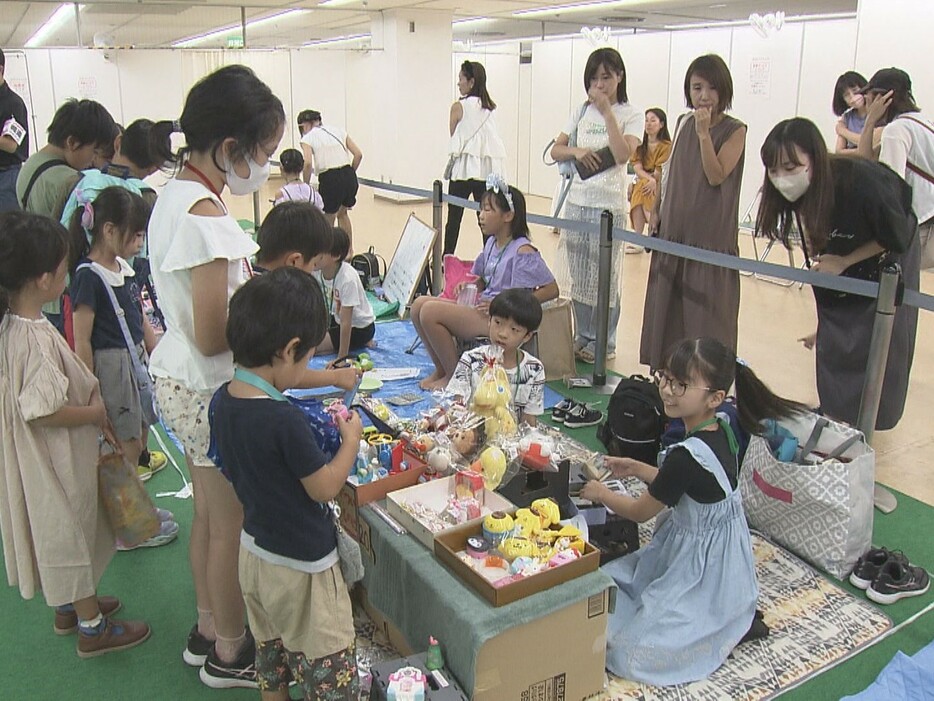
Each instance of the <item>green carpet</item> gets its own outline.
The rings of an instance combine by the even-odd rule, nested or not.
[[[75,636],[59,637],[52,632],[53,613],[40,597],[23,602],[16,589],[0,586],[0,609],[3,615],[3,631],[0,641],[2,697],[5,701],[50,701],[54,699],[140,699],[162,701],[197,699],[257,700],[258,692],[246,690],[214,691],[199,683],[197,670],[184,665],[180,655],[195,617],[194,598],[187,558],[187,543],[192,514],[192,501],[157,497],[156,504],[174,512],[182,530],[178,541],[165,547],[116,554],[101,584],[101,593],[119,596],[125,604],[120,616],[145,619],[153,628],[152,638],[139,648],[83,661],[74,654]],[[898,649],[911,655],[934,638],[934,611],[865,652],[785,694],[783,698],[807,700],[835,699],[867,687]],[[911,560],[934,572],[934,508],[898,493],[899,507],[892,515],[876,514],[875,543],[904,550]],[[934,592],[884,608],[897,626],[934,600]],[[169,466],[146,483],[151,494],[180,489],[181,477]],[[605,408],[609,397],[599,397],[591,390],[568,391],[558,382],[552,388]],[[572,436],[593,448],[600,448],[593,427],[573,431]]]

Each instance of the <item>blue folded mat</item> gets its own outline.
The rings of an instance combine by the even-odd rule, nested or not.
[[[934,643],[930,643],[914,655],[909,656],[899,651],[871,685],[862,692],[855,695],[843,697],[840,701],[934,701]]]

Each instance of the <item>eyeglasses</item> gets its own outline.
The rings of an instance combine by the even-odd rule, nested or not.
[[[684,396],[688,389],[697,389],[709,392],[717,391],[709,387],[691,386],[672,377],[663,371],[657,370],[652,374],[659,389],[669,386],[672,394],[677,397]]]

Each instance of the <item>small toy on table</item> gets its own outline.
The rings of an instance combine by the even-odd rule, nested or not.
[[[494,490],[498,488],[502,481],[507,469],[507,460],[503,451],[498,446],[491,446],[484,449],[480,454],[479,458],[471,467],[482,474],[485,485],[487,489]]]
[[[540,471],[557,469],[552,461],[554,443],[551,437],[537,431],[531,431],[519,440],[518,448],[521,464],[526,468]]]
[[[487,515],[484,519],[482,527],[483,537],[487,539],[494,547],[499,545],[506,537],[512,533],[514,526],[514,520],[510,514],[500,511],[496,511]]]
[[[454,490],[456,499],[474,498],[482,507],[484,502],[485,494],[484,480],[483,475],[471,470],[458,471],[455,475]]]
[[[389,675],[389,684],[386,691],[387,701],[425,701],[426,696],[427,678],[417,667],[404,667]]]
[[[439,670],[444,667],[444,661],[441,650],[440,643],[433,636],[429,636],[429,646],[425,664],[426,668],[430,671]]]

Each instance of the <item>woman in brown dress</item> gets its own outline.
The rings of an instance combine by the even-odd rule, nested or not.
[[[685,100],[693,113],[679,119],[675,132],[671,156],[665,166],[661,194],[657,201],[650,228],[659,238],[732,255],[738,255],[738,213],[746,130],[744,123],[724,113],[732,104],[733,86],[729,70],[722,58],[712,54],[696,58],[687,70],[684,83]],[[655,369],[660,366],[669,348],[685,338],[707,336],[715,338],[732,350],[736,350],[739,301],[739,272],[655,252],[651,261],[643,320],[640,361]]]

